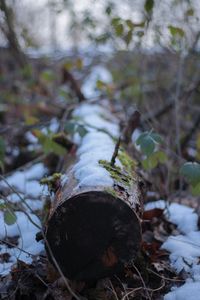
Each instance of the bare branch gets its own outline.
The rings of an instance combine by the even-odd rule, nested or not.
[[[115,161],[118,154],[119,149],[121,141],[121,137],[119,137],[118,141],[117,141],[113,155],[111,159],[110,165],[113,167],[115,165]]]

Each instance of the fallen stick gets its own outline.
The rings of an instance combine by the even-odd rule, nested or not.
[[[116,142],[119,137],[119,127],[117,121],[113,115],[98,105],[87,104],[82,104],[74,111],[73,116],[79,119],[82,125],[86,127],[87,131],[86,135],[82,138],[75,134],[75,139],[79,144],[77,152],[77,162],[66,171],[65,179],[55,196],[49,219],[47,225],[46,234],[46,238],[56,260],[65,276],[70,279],[83,280],[97,279],[112,275],[120,270],[124,264],[135,259],[140,248],[141,242],[141,228],[140,219],[143,208],[143,190],[141,182],[135,171],[135,164],[125,151],[120,148],[115,159],[114,165],[110,163],[116,147]],[[47,249],[47,253],[52,263],[52,259]]]

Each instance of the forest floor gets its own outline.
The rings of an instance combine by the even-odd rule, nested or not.
[[[56,57],[32,58],[28,67],[21,71],[7,54],[1,63],[0,76],[1,99],[0,106],[0,158],[2,171],[0,187],[1,196],[0,203],[0,299],[48,300],[55,299],[61,300],[84,299],[92,300],[115,299],[163,299],[167,300],[200,299],[200,259],[199,197],[191,195],[188,185],[175,169],[178,160],[196,160],[196,136],[191,136],[184,148],[181,159],[171,145],[175,135],[175,126],[171,121],[173,117],[173,108],[159,116],[157,108],[162,109],[169,105],[168,78],[175,72],[174,57],[168,70],[164,74],[165,66],[157,67],[154,62],[162,61],[162,54],[145,57],[140,70],[136,64],[137,58],[132,62],[133,66],[119,78],[120,69],[124,68],[131,58],[118,54],[116,58],[85,54],[63,56],[58,53]],[[76,107],[90,101],[100,106],[103,98],[109,99],[109,105],[122,127],[126,125],[131,108],[139,107],[142,116],[129,144],[125,145],[130,156],[138,161],[138,169],[147,186],[142,223],[142,245],[138,260],[125,266],[121,273],[96,281],[85,282],[69,281],[70,290],[66,285],[59,273],[52,268],[47,259],[43,241],[36,241],[37,234],[46,222],[54,195],[52,187],[40,183],[42,179],[60,172],[64,156],[69,165],[75,160],[76,146],[73,137],[77,133],[81,139],[85,136],[84,128],[70,125],[71,111]],[[142,157],[135,142],[137,135],[152,128],[164,137],[168,161],[164,165],[159,163],[155,168],[144,170],[141,163]],[[146,74],[153,73],[155,81],[151,78],[151,83],[138,82],[138,73],[144,69]],[[192,118],[179,118],[183,129],[189,131],[192,126]],[[198,101],[194,100],[193,111],[196,107],[199,114]],[[182,107],[183,113],[188,110],[187,102]],[[166,89],[161,84],[165,77]],[[191,58],[194,65],[196,58]],[[141,95],[141,91],[145,91],[145,95]],[[155,80],[160,76],[160,82]],[[132,67],[134,72],[130,73]]]

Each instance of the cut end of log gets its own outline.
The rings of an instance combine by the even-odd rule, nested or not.
[[[46,237],[56,260],[65,276],[70,279],[81,280],[99,279],[110,275],[120,270],[125,262],[127,262],[136,257],[141,243],[141,229],[140,222],[134,210],[121,199],[106,191],[91,191],[80,193],[62,202],[51,215],[46,232]],[[48,254],[50,261],[53,262],[49,254]]]

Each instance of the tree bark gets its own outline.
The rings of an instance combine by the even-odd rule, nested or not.
[[[114,165],[107,161],[99,161],[99,164],[109,172],[114,182],[113,186],[80,186],[75,174],[73,166],[66,172],[67,178],[66,183],[61,185],[55,196],[46,229],[46,238],[57,262],[65,276],[70,279],[81,280],[91,280],[106,277],[112,275],[117,272],[128,262],[135,259],[140,248],[141,242],[141,224],[140,220],[143,209],[143,184],[132,166],[132,160],[123,151],[122,167]],[[47,253],[50,260],[53,263],[51,256],[47,248]]]
[[[0,9],[4,14],[5,21],[6,25],[6,27],[5,29],[3,25],[1,26],[0,26],[4,34],[8,41],[9,45],[9,46],[19,65],[23,68],[27,65],[27,60],[25,55],[22,51],[17,38],[16,33],[14,29],[13,18],[13,12],[11,7],[8,7],[5,0],[1,0],[0,3]]]

